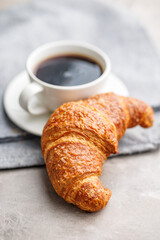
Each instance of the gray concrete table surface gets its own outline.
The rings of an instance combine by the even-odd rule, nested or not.
[[[112,189],[112,196],[106,208],[99,212],[90,214],[81,211],[77,208],[66,203],[63,199],[59,198],[53,189],[47,175],[45,167],[0,171],[0,239],[5,240],[17,240],[22,239],[26,240],[33,239],[76,239],[101,239],[128,240],[132,239],[143,240],[156,240],[160,239],[160,149],[156,151],[137,155],[117,157],[106,161],[101,179],[106,187]],[[110,2],[129,8],[135,13],[148,33],[158,50],[160,50],[160,32],[159,28],[160,20],[160,0],[110,0]],[[0,0],[0,9],[3,9],[17,2],[24,2],[24,0]]]

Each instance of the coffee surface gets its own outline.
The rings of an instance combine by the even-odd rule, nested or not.
[[[45,60],[38,65],[35,70],[35,75],[41,80],[45,82],[53,85],[64,86],[73,86],[85,84],[97,79],[102,74],[102,70],[100,66],[95,62],[91,60],[84,57],[78,56],[60,56],[56,57],[53,57]]]

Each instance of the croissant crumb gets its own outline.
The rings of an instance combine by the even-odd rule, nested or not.
[[[119,96],[113,93],[107,93],[94,96],[87,99],[74,102],[69,102],[64,104],[54,111],[54,112],[50,117],[44,128],[41,140],[42,151],[45,161],[48,174],[52,184],[56,192],[69,203],[71,203],[83,210],[90,212],[95,212],[105,207],[109,200],[112,194],[110,190],[104,188],[99,178],[102,172],[102,167],[104,162],[110,154],[118,153],[118,141],[124,134],[127,128],[130,128],[139,125],[145,128],[152,127],[154,119],[153,109],[142,101],[132,98]]]

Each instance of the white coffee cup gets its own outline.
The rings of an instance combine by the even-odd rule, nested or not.
[[[25,87],[20,96],[19,101],[22,108],[32,114],[37,115],[45,113],[49,111],[54,111],[58,107],[65,102],[88,98],[87,97],[98,94],[103,88],[104,82],[105,80],[106,82],[110,72],[111,66],[110,60],[106,54],[102,51],[96,47],[87,43],[67,40],[68,41],[61,41],[49,43],[40,47],[31,53],[28,59],[26,64],[26,68],[30,81],[29,85]],[[55,56],[61,56],[68,55],[73,54],[89,58],[98,63],[101,67],[103,71],[100,77],[88,83],[80,85],[72,86],[61,86],[49,84],[41,80],[35,76],[34,71],[35,67],[41,62],[48,58]]]

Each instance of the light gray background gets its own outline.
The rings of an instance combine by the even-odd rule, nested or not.
[[[154,152],[124,157],[119,157],[109,160],[105,163],[102,179],[104,185],[112,190],[113,194],[107,207],[103,210],[94,214],[83,213],[76,208],[67,204],[55,194],[49,181],[44,167],[39,168],[21,169],[9,171],[0,171],[0,239],[67,239],[122,239],[155,240],[160,239],[160,179],[159,175],[160,169],[160,149]],[[159,44],[160,50],[160,40],[158,42],[160,17],[157,13],[160,12],[160,2],[155,0],[150,1],[146,0],[119,0],[121,1],[111,0],[132,9],[142,21],[147,28],[155,43]],[[1,0],[0,4],[4,4],[4,0]]]

